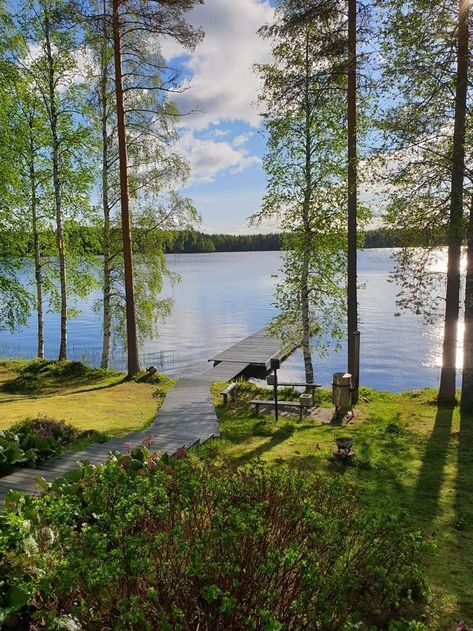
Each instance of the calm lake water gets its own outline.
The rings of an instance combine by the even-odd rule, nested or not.
[[[168,255],[169,267],[182,276],[181,283],[173,287],[167,286],[163,293],[175,300],[172,316],[160,326],[159,338],[146,342],[142,351],[143,365],[153,364],[171,375],[197,372],[208,367],[207,359],[267,324],[276,312],[272,306],[275,281],[272,277],[280,266],[279,252],[187,254]],[[362,348],[361,385],[394,391],[438,385],[441,342],[441,323],[426,326],[419,317],[409,314],[396,315],[395,296],[399,288],[386,280],[392,265],[390,250],[380,249],[359,252],[359,281],[364,285],[359,294],[361,323],[360,327]],[[101,317],[91,309],[96,296],[92,295],[86,303],[79,303],[80,315],[69,323],[69,358],[83,359],[96,364],[100,358],[101,336]],[[27,327],[14,334],[0,331],[0,356],[30,357],[34,355],[36,344],[36,322],[34,313]],[[344,350],[314,360],[316,379],[326,385],[330,384],[333,372],[346,369]],[[59,317],[48,313],[45,324],[46,356],[54,358],[58,351]],[[296,352],[283,365],[280,378],[299,379],[303,376],[301,353]],[[112,364],[117,368],[124,368],[123,355],[115,351]]]

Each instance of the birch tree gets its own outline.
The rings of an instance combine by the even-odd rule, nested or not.
[[[19,6],[14,20],[24,41],[24,55],[16,61],[27,78],[32,82],[46,112],[48,121],[52,187],[54,196],[57,272],[59,290],[57,294],[53,291],[53,301],[60,314],[59,360],[67,359],[67,325],[70,312],[68,293],[86,295],[95,281],[84,267],[81,253],[66,252],[67,235],[65,231],[65,217],[86,216],[89,205],[89,197],[92,175],[87,149],[89,134],[83,119],[81,86],[76,81],[78,74],[79,39],[74,20],[74,5],[67,0],[40,0],[36,2],[27,0]],[[70,275],[68,279],[68,261]]]
[[[24,244],[15,236],[15,216],[13,210],[18,200],[18,190],[20,186],[20,175],[16,166],[18,162],[24,140],[18,120],[15,93],[21,83],[21,76],[12,60],[12,52],[17,53],[22,47],[17,38],[13,23],[4,2],[0,2],[0,174],[0,246],[1,254],[0,277],[0,329],[7,329],[11,331],[26,323],[31,311],[32,301],[30,293],[20,280],[18,276],[23,266],[22,254]]]
[[[54,253],[54,244],[49,242],[48,231],[52,218],[49,209],[52,202],[50,162],[47,155],[48,137],[47,119],[46,114],[37,97],[32,91],[30,82],[23,81],[16,93],[17,101],[17,114],[19,125],[19,132],[23,140],[20,158],[21,185],[16,206],[16,223],[18,228],[22,227],[32,243],[34,264],[35,302],[37,317],[37,358],[44,358],[44,324],[45,294],[50,292],[52,287],[47,274],[50,258]]]
[[[339,18],[339,12],[329,3],[323,20],[299,19],[307,9],[306,3],[298,0],[288,0],[278,5],[275,23],[260,30],[262,35],[271,38],[274,63],[258,66],[263,80],[260,100],[265,109],[263,114],[268,135],[268,147],[264,162],[268,182],[261,212],[252,219],[279,218],[283,233],[287,233],[285,244],[289,251],[284,257],[283,276],[277,287],[276,304],[281,312],[272,325],[290,345],[302,346],[306,381],[312,384],[314,377],[310,337],[315,334],[317,348],[323,352],[329,338],[342,336],[342,323],[346,308],[345,296],[346,244],[346,181],[344,176],[346,137],[344,123],[345,91],[338,72],[343,61],[344,39],[340,28],[340,37],[333,37]]]

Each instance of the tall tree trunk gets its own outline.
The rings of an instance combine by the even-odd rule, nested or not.
[[[29,128],[29,155],[30,161],[29,165],[31,193],[31,212],[34,254],[35,277],[37,310],[37,358],[44,358],[44,328],[43,305],[43,289],[42,266],[42,260],[39,239],[37,216],[36,172],[35,167],[35,154],[33,124],[33,116],[31,113],[28,120]]]
[[[120,0],[113,0],[113,31],[115,74],[115,87],[117,118],[117,127],[119,150],[119,160],[122,228],[125,286],[128,368],[128,377],[132,376],[139,371],[139,365],[134,290],[132,242],[131,237],[131,220],[129,206],[126,130],[123,96],[121,53],[121,39],[119,10]]]
[[[103,232],[103,338],[102,348],[101,368],[107,369],[109,367],[111,332],[111,271],[110,248],[110,214],[108,180],[109,157],[108,152],[108,136],[107,121],[109,97],[108,93],[107,56],[107,46],[108,40],[106,10],[106,0],[104,0],[103,8],[104,16],[104,30],[102,39],[101,58],[101,80],[100,93],[102,113],[101,125],[102,137],[102,200],[104,221]]]
[[[306,243],[304,249],[301,282],[301,299],[302,327],[303,331],[302,346],[305,374],[305,379],[306,383],[314,383],[314,373],[311,350],[310,339],[310,304],[308,283],[309,275],[309,260],[310,256],[308,251],[310,239],[305,238]]]
[[[441,376],[438,397],[438,402],[442,404],[451,405],[455,403],[456,386],[456,361],[460,292],[460,265],[462,240],[463,206],[463,191],[465,150],[464,146],[465,132],[468,62],[468,26],[469,0],[459,0],[456,86],[454,127],[452,155],[452,171],[448,241],[448,256],[446,302]]]
[[[347,328],[348,370],[358,381],[357,368],[355,364],[355,339],[354,334],[358,327],[357,278],[357,122],[356,107],[357,85],[357,5],[356,0],[348,0],[348,70],[347,103],[348,151],[348,240],[347,263]],[[358,401],[358,383],[354,382],[353,403]]]
[[[306,383],[314,383],[314,374],[310,343],[311,324],[310,318],[309,274],[311,241],[310,236],[310,206],[312,190],[311,138],[310,70],[309,43],[309,39],[306,35],[305,60],[305,186],[303,208],[303,220],[304,238],[301,280],[301,304],[302,326],[303,337],[302,338],[302,347],[304,363]]]
[[[62,219],[62,195],[59,162],[60,162],[58,128],[58,116],[56,104],[56,93],[54,67],[50,37],[50,22],[47,8],[45,8],[45,38],[47,53],[49,80],[49,112],[52,141],[53,181],[55,200],[56,228],[56,246],[58,255],[59,269],[60,293],[60,346],[58,359],[63,360],[67,359],[67,296],[66,269]]]
[[[464,318],[463,359],[462,387],[461,392],[461,402],[460,404],[462,412],[473,413],[473,194],[470,203],[470,210],[467,239],[467,257]]]

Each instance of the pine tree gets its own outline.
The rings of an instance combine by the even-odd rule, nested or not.
[[[198,0],[162,0],[156,1],[112,0],[112,26],[115,76],[115,89],[120,177],[120,195],[125,287],[128,370],[129,377],[139,371],[138,344],[132,247],[130,202],[128,174],[128,127],[126,117],[123,80],[126,73],[127,57],[134,57],[133,41],[128,40],[137,31],[144,40],[148,36],[160,36],[165,34],[174,38],[185,47],[192,49],[200,37],[200,33],[191,28],[184,20],[184,13],[189,10],[196,4]],[[143,90],[162,90],[164,85],[148,83],[143,86]],[[139,76],[140,66],[132,59],[127,63],[137,71],[134,76]],[[134,86],[127,86],[129,90],[138,89],[139,82]]]

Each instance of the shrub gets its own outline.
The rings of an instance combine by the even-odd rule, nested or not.
[[[14,425],[8,430],[0,431],[0,473],[4,474],[9,472],[16,465],[29,465],[50,459],[66,449],[74,446],[79,443],[103,442],[105,438],[101,433],[89,430],[85,431],[78,430],[71,425],[61,421],[41,417],[34,419],[26,419]]]
[[[4,513],[1,539],[2,565],[9,587],[3,595],[4,608],[12,611],[12,601],[32,607],[46,628],[196,630],[241,629],[260,630],[341,629],[349,623],[380,624],[405,614],[425,588],[419,561],[424,546],[418,534],[406,531],[401,518],[373,515],[357,505],[350,489],[339,479],[327,482],[313,475],[286,469],[266,469],[259,465],[237,469],[228,464],[205,463],[185,454],[172,461],[140,448],[112,459],[96,469],[87,464],[50,485],[42,484],[49,492],[38,498],[14,494],[9,500],[10,508]]]

